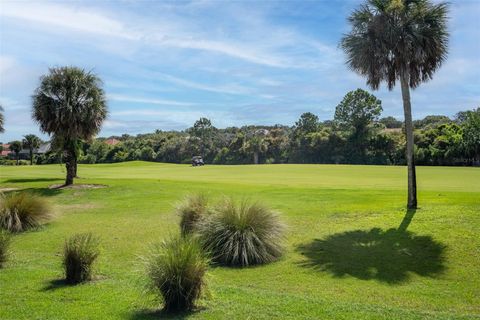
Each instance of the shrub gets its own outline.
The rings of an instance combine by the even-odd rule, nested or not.
[[[190,234],[196,230],[200,221],[208,214],[208,199],[205,195],[201,194],[187,196],[177,207],[176,210],[181,219],[180,224],[180,228],[183,236],[184,235]]]
[[[65,269],[66,283],[75,284],[87,281],[92,278],[93,270],[93,265],[99,254],[99,238],[89,233],[85,233],[81,234],[75,234],[64,243],[63,264]]]
[[[245,266],[268,263],[276,260],[282,255],[284,247],[283,248],[285,226],[280,220],[278,215],[266,207],[258,203],[253,203],[246,200],[236,204],[233,200],[226,200],[218,206],[213,214],[201,224],[199,230],[200,239],[206,251],[210,253],[213,261],[226,265],[239,266]]]
[[[4,230],[0,230],[0,268],[2,268],[8,257],[8,252],[11,239],[11,237],[10,233]]]
[[[204,279],[209,262],[205,255],[199,242],[194,238],[189,236],[185,237],[175,236],[168,240],[155,245],[146,259],[147,274],[150,281],[150,289],[163,297],[165,311],[181,311],[190,310],[194,308],[196,300],[198,300],[204,290],[206,285]]]
[[[10,194],[0,196],[0,228],[13,232],[20,232],[31,229],[36,228],[50,219],[51,215],[50,207],[45,199],[28,193],[8,193]]]

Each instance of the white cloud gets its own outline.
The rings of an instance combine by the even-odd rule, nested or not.
[[[2,2],[0,14],[5,17],[30,21],[43,24],[85,32],[108,36],[112,36],[130,39],[138,39],[139,35],[128,30],[119,22],[113,19],[89,10],[50,3],[44,2]]]
[[[196,105],[196,103],[188,102],[184,102],[171,100],[157,99],[144,98],[140,97],[135,97],[126,95],[116,94],[108,94],[107,97],[108,99],[117,101],[132,102],[151,104],[159,105],[176,106],[191,106]]]
[[[262,35],[269,37],[265,39],[255,34],[257,30],[246,24],[245,29],[249,30],[250,38],[239,41],[226,40],[226,38],[216,39],[208,32],[196,30],[179,15],[173,17],[159,17],[155,21],[147,20],[143,21],[133,15],[129,24],[104,14],[99,10],[92,10],[78,5],[41,2],[2,2],[1,16],[19,20],[25,20],[52,27],[52,32],[61,33],[67,33],[74,31],[138,42],[143,45],[154,46],[161,48],[170,47],[182,49],[191,49],[214,53],[269,67],[286,68],[305,68],[317,66],[314,60],[299,59],[294,55],[280,53],[286,45],[296,50],[299,46],[315,48],[319,54],[331,54],[332,49],[318,41],[312,41],[290,30],[263,25],[255,26],[262,29]],[[124,45],[119,44],[119,55],[126,50]],[[99,47],[106,45],[103,43],[98,43]]]

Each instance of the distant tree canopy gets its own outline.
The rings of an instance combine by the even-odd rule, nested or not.
[[[375,129],[372,125],[376,123],[382,111],[381,101],[371,94],[361,89],[357,89],[346,94],[342,101],[337,106],[335,112],[334,121],[340,128],[348,133],[348,148],[349,152],[348,157],[354,163],[366,163],[367,151],[370,140],[372,134]]]
[[[354,91],[348,92],[343,99],[337,106],[335,112],[334,121],[340,126],[349,130],[358,132],[364,130],[370,124],[378,121],[378,118],[383,110],[382,108],[381,101],[367,91],[360,89]]]
[[[337,121],[319,121],[317,116],[311,113],[302,114],[297,122],[292,126],[247,126],[216,129],[208,118],[200,120],[190,128],[184,131],[158,131],[148,134],[114,136],[119,142],[113,145],[106,143],[105,137],[81,143],[79,161],[85,163],[103,163],[139,160],[178,163],[190,163],[193,156],[200,155],[201,143],[205,145],[203,157],[206,163],[215,164],[288,163],[326,163],[405,164],[405,139],[402,130],[387,129],[378,112],[378,100],[369,98],[377,108],[368,106],[359,114],[368,113],[365,131],[356,131],[354,124],[347,121],[340,127]],[[467,111],[463,121],[451,120],[447,123],[431,123],[428,116],[420,122],[426,126],[415,129],[415,155],[418,163],[425,165],[469,165],[480,162],[480,111]],[[53,153],[37,157],[37,163],[51,163],[59,160]],[[357,136],[358,132],[366,133]]]
[[[317,131],[319,127],[319,117],[310,112],[306,112],[301,115],[299,120],[295,123],[294,129],[297,133],[302,134],[307,134],[312,133]]]
[[[379,123],[383,124],[387,129],[397,129],[402,127],[403,123],[403,122],[391,116],[387,116],[389,117],[380,118]]]

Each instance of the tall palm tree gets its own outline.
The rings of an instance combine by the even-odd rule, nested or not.
[[[80,140],[90,140],[100,131],[102,123],[107,118],[107,104],[101,81],[95,74],[76,67],[50,68],[49,74],[41,77],[40,86],[34,91],[33,100],[32,117],[39,125],[41,131],[53,136],[52,140],[56,142],[63,150],[64,157],[67,171],[65,185],[71,185],[76,174],[76,166],[78,154],[78,145]]]
[[[3,115],[4,110],[2,106],[0,104],[0,133],[3,133],[5,131],[4,126],[4,113]]]
[[[28,148],[29,150],[30,161],[30,165],[33,165],[33,158],[34,156],[33,151],[39,147],[41,142],[40,138],[33,134],[27,134],[29,135],[25,135],[23,141],[23,147]]]
[[[19,156],[20,152],[22,149],[22,142],[17,140],[14,141],[10,142],[9,143],[9,150],[15,153],[16,161],[17,166],[19,163]]]
[[[369,0],[364,4],[354,11],[348,19],[352,27],[351,32],[343,37],[341,45],[347,56],[347,63],[352,70],[367,78],[367,84],[374,89],[378,89],[381,82],[385,82],[391,91],[398,80],[400,80],[404,110],[406,139],[407,143],[406,154],[408,169],[408,209],[417,208],[416,181],[414,154],[414,143],[410,95],[410,88],[414,89],[423,82],[428,81],[446,58],[448,42],[447,19],[448,7],[446,3],[433,4],[428,0]]]

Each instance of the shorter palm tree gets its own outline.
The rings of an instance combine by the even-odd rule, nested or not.
[[[76,174],[76,166],[80,140],[91,140],[100,130],[103,122],[107,116],[106,100],[101,81],[95,74],[76,67],[60,67],[50,69],[49,75],[42,76],[40,86],[34,91],[33,100],[32,118],[40,125],[40,131],[52,135],[52,141],[63,150],[66,167],[66,176],[65,185],[71,185]]]
[[[17,140],[9,143],[9,147],[10,151],[14,152],[15,153],[16,161],[17,166],[19,163],[19,154],[22,148],[22,142]]]
[[[34,152],[34,148],[35,149],[39,148],[41,141],[36,135],[32,134],[27,134],[29,135],[25,135],[23,141],[23,145],[24,147],[29,149],[30,163],[30,165],[33,165]]]

